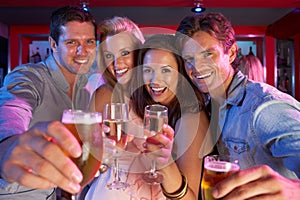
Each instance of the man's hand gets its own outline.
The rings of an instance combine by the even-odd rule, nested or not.
[[[217,184],[212,193],[215,198],[222,198],[222,200],[227,200],[232,199],[237,200],[244,199],[259,200],[268,199],[277,200],[287,199],[285,200],[298,199],[300,196],[300,180],[291,180],[284,177],[279,174],[266,165],[263,165],[239,171],[221,182]]]
[[[80,183],[82,180],[82,174],[75,164],[72,161],[70,157],[74,157],[75,158],[80,156],[82,152],[81,148],[77,140],[67,128],[60,122],[55,121],[54,122],[44,123],[39,123],[34,126],[23,134],[15,136],[8,139],[14,139],[15,141],[10,149],[6,153],[1,168],[1,177],[11,182],[17,182],[22,185],[33,188],[42,189],[49,189],[57,186],[71,193],[77,193],[80,189]]]

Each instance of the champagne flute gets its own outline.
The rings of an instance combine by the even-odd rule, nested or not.
[[[113,182],[106,184],[106,188],[110,190],[118,190],[122,189],[124,190],[131,185],[120,180],[119,172],[120,172],[119,166],[118,157],[122,156],[122,152],[126,149],[127,144],[132,138],[132,136],[128,135],[127,130],[128,123],[129,117],[128,105],[124,103],[113,103],[111,104],[105,104],[103,111],[103,122],[106,126],[110,127],[110,131],[108,133],[104,133],[105,137],[112,140],[116,141],[116,150],[113,154],[114,164],[113,168],[114,178]]]
[[[212,195],[211,193],[213,188],[216,184],[229,176],[240,169],[240,167],[238,163],[238,160],[230,159],[230,157],[225,156],[213,155],[209,155],[204,158],[204,170],[202,179],[201,184],[201,189],[202,199],[205,200],[215,200]]]
[[[155,105],[148,105],[145,107],[144,118],[144,130],[145,128],[144,135],[145,139],[154,136],[158,133],[162,132],[163,123],[164,124],[168,124],[168,108],[165,106],[157,104],[153,104]],[[143,174],[142,179],[147,183],[151,185],[159,184],[162,183],[163,179],[163,175],[160,173],[156,171],[156,162],[153,158],[153,160],[151,160],[151,169]]]
[[[83,179],[80,184],[82,188],[88,184],[94,177],[98,170],[100,166],[102,158],[103,148],[102,134],[100,130],[100,124],[102,121],[102,114],[97,112],[86,112],[79,110],[73,110],[63,110],[62,122],[70,131],[76,138],[80,144],[82,148],[82,155],[78,158],[72,158],[73,161],[78,167],[81,171],[83,175]],[[79,198],[80,193],[76,194],[72,194],[62,191],[65,198],[75,200]]]

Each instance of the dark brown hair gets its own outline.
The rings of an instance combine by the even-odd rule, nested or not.
[[[188,37],[192,37],[195,33],[199,31],[203,31],[207,33],[211,36],[218,40],[223,45],[224,53],[228,53],[229,50],[235,42],[235,33],[230,21],[226,17],[220,13],[208,13],[206,14],[202,14],[190,16],[185,17],[180,23],[177,29],[176,38],[177,36],[178,47],[181,48],[185,41]],[[238,59],[236,58],[232,65],[235,70],[238,66]]]
[[[54,11],[51,16],[50,25],[50,35],[56,43],[57,45],[58,43],[59,37],[61,34],[61,26],[63,26],[72,21],[85,22],[90,22],[93,24],[94,28],[95,39],[97,39],[97,25],[96,21],[90,12],[83,10],[81,7],[77,6],[65,6]]]

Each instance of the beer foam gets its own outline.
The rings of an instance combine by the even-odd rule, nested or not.
[[[62,123],[68,124],[72,123],[81,124],[91,124],[98,123],[102,122],[102,114],[97,112],[85,112],[78,110],[74,111],[70,110],[66,110],[68,111],[64,111],[62,119]]]
[[[215,162],[205,163],[204,167],[209,170],[219,172],[223,172],[236,171],[240,169],[238,168],[240,168],[238,164],[234,163],[227,162],[223,161],[213,161]]]

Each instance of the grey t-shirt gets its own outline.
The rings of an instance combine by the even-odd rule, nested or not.
[[[37,122],[58,120],[60,121],[64,109],[70,109],[75,107],[79,109],[87,109],[92,92],[89,85],[88,76],[79,76],[74,89],[78,95],[71,100],[67,93],[70,87],[56,63],[53,57],[49,56],[46,61],[35,64],[27,64],[16,67],[12,72],[5,77],[4,85],[0,90],[0,142],[0,165],[2,165],[2,160],[5,155],[6,150],[12,145],[12,142],[4,139],[17,134],[21,134]],[[24,187],[16,183],[7,183],[4,179],[0,179],[0,199],[28,200],[35,199],[48,199],[55,198],[55,194],[54,189],[48,190],[37,190]]]

